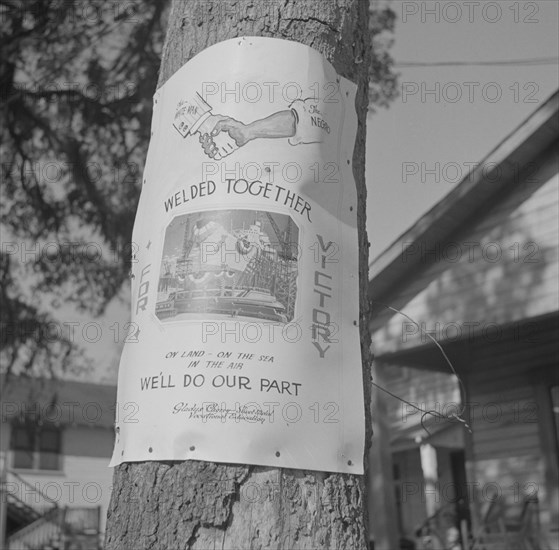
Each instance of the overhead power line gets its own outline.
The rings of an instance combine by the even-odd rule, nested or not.
[[[550,65],[552,64],[559,65],[559,57],[542,57],[540,58],[517,59],[507,60],[475,61],[446,61],[434,62],[406,61],[396,62],[394,67],[401,68],[426,67],[447,66],[527,66]]]

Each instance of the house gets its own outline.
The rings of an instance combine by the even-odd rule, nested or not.
[[[373,484],[386,477],[389,488],[384,494],[399,523],[391,529],[372,522],[386,548],[396,536],[413,539],[417,528],[429,515],[439,521],[445,508],[474,548],[511,548],[513,543],[522,548],[559,548],[559,477],[558,473],[559,385],[559,284],[558,280],[559,210],[558,154],[559,150],[559,93],[555,93],[493,150],[469,175],[380,255],[370,266],[371,329],[374,358],[374,421],[378,426],[372,446],[390,450],[374,469]],[[413,405],[435,413],[424,416],[428,432],[419,424],[420,414]],[[439,342],[456,371],[456,377],[432,338]],[[384,390],[411,403],[402,403]]]
[[[2,377],[1,404],[2,417],[0,426],[2,491],[0,506],[1,547],[13,550],[24,548],[35,548],[96,550],[100,548],[110,496],[112,470],[108,466],[113,446],[116,390],[114,386],[72,381],[15,377]]]

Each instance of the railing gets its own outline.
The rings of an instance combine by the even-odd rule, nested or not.
[[[94,508],[57,508],[51,510],[35,521],[8,537],[7,544],[8,550],[38,549],[48,546],[56,548],[64,548],[68,541],[80,539],[89,541],[88,548],[99,548],[100,507]]]
[[[448,548],[455,550],[461,550],[465,547],[460,543],[460,532],[456,524],[457,523],[456,512],[454,504],[446,504],[436,510],[434,514],[425,519],[416,529],[415,533],[417,538],[416,543],[417,550],[445,550]]]
[[[544,535],[541,531],[539,521],[539,500],[537,494],[526,496],[523,501],[522,508],[518,517],[514,519],[506,518],[505,507],[495,504],[497,500],[490,502],[481,518],[481,524],[471,543],[470,550],[498,550],[502,548],[513,549],[539,550],[543,548],[550,548]]]
[[[15,472],[8,470],[6,475],[5,490],[7,494],[13,496],[19,501],[36,512],[42,515],[49,510],[57,507],[57,501],[49,497],[36,486],[31,484]],[[22,488],[26,488],[24,497]]]
[[[99,535],[101,515],[101,507],[59,507],[57,501],[49,497],[38,488],[13,471],[8,471],[6,480],[2,488],[6,493],[7,501],[20,510],[26,517],[28,524],[7,537],[7,550],[34,550],[47,547],[54,548],[64,548],[67,542],[79,540],[82,548],[95,549],[99,548]]]
[[[54,508],[35,521],[8,537],[7,544],[8,550],[39,549],[53,543],[62,537],[63,533],[64,515],[64,510],[59,508]]]

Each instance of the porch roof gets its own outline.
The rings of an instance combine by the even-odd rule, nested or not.
[[[1,375],[0,380],[2,407],[2,422],[11,422],[23,420],[26,416],[33,421],[67,425],[85,425],[110,429],[114,426],[116,396],[116,386],[88,382],[16,376],[7,376]]]

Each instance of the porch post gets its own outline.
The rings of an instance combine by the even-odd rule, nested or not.
[[[437,455],[435,447],[427,443],[420,443],[420,456],[421,464],[424,480],[424,488],[427,517],[432,516],[440,507],[439,503],[440,499],[438,483],[438,470]]]

